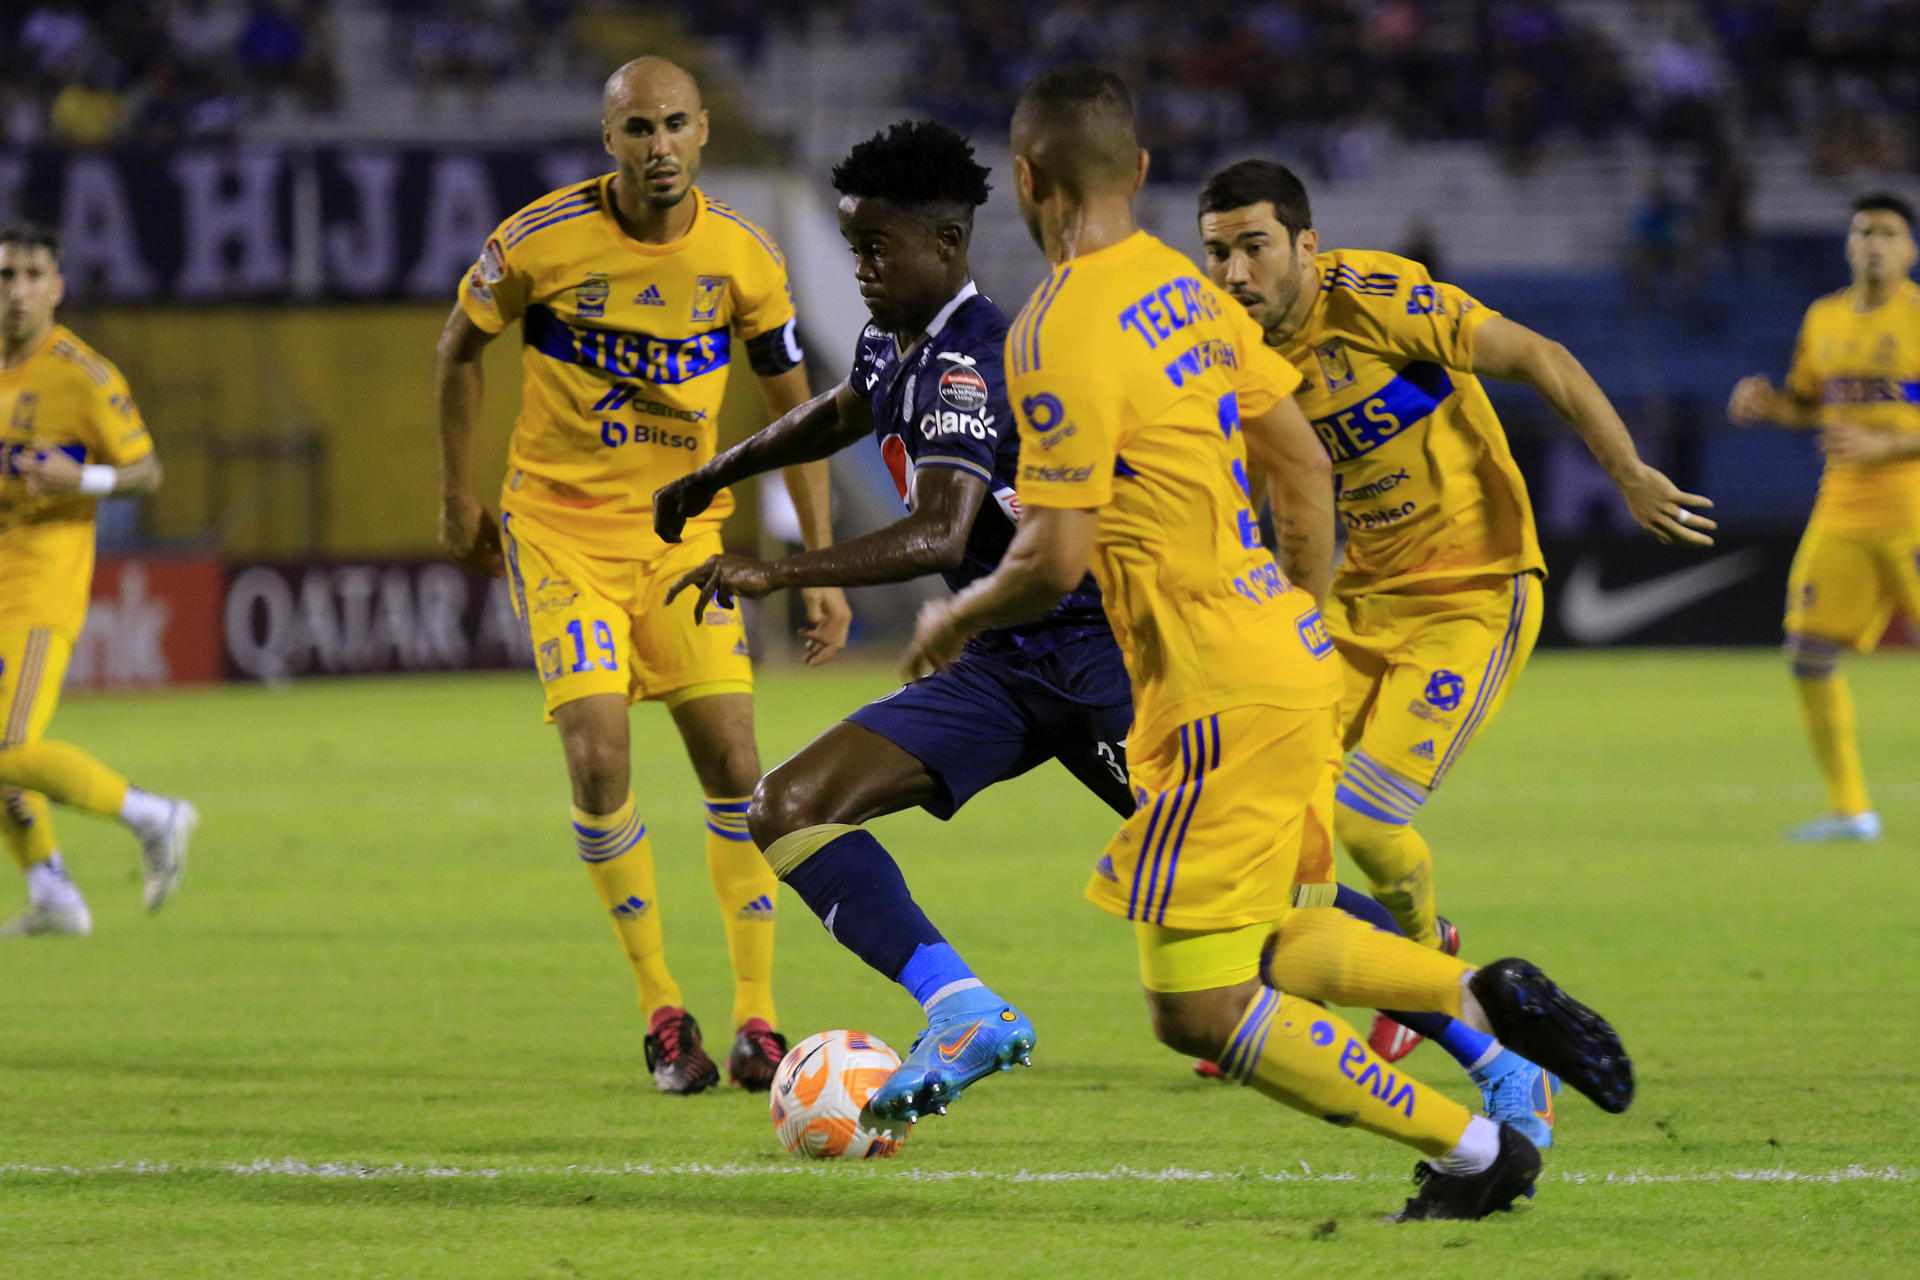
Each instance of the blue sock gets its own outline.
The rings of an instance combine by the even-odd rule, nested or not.
[[[1382,1011],[1390,1018],[1440,1045],[1464,1067],[1471,1070],[1497,1041],[1444,1014]],[[1381,931],[1401,936],[1402,932],[1390,911],[1370,896],[1341,885],[1337,889],[1335,907],[1370,924]]]
[[[882,975],[901,984],[925,1007],[957,985],[980,985],[969,968],[916,904],[895,861],[869,832],[859,829],[836,837],[791,870],[783,879],[826,925],[835,939]]]

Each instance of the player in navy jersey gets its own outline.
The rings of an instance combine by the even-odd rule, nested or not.
[[[1133,706],[1125,666],[1090,576],[1040,620],[978,635],[952,666],[859,709],[761,781],[749,813],[749,829],[775,869],[850,950],[915,996],[927,1010],[930,1028],[873,1104],[876,1113],[908,1116],[944,1109],[968,1083],[1025,1057],[1034,1042],[1030,1023],[976,978],[914,902],[894,861],[860,823],[916,805],[944,820],[985,787],[1055,758],[1123,818],[1135,811],[1124,759]],[[655,495],[656,529],[667,541],[723,487],[772,469],[828,456],[872,431],[908,512],[902,520],[858,540],[769,562],[738,555],[716,555],[677,581],[669,596],[698,587],[696,607],[803,585],[890,583],[938,571],[955,592],[995,570],[1008,550],[1019,512],[1014,490],[1019,444],[1006,399],[1002,360],[1008,318],[971,283],[965,254],[973,209],[987,198],[986,175],[965,140],[938,124],[900,124],[860,145],[834,173],[842,226],[873,321],[861,336],[848,380]],[[1363,895],[1343,890],[1338,906],[1375,905]]]

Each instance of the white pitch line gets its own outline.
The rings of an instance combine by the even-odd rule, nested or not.
[[[664,1178],[739,1178],[805,1176],[854,1176],[891,1181],[937,1183],[966,1181],[1026,1184],[1147,1182],[1151,1183],[1260,1182],[1283,1183],[1350,1182],[1401,1182],[1401,1176],[1349,1171],[1316,1172],[1303,1163],[1298,1171],[1250,1172],[1189,1169],[1173,1166],[1149,1169],[1118,1165],[1102,1170],[928,1170],[867,1165],[852,1167],[820,1163],[773,1166],[692,1163],[669,1165],[636,1164],[464,1168],[432,1165],[369,1165],[352,1162],[308,1162],[283,1158],[237,1163],[196,1164],[138,1161],[85,1166],[0,1164],[0,1175],[52,1175],[83,1177],[130,1174],[144,1176],[211,1174],[246,1177],[283,1177],[305,1179],[489,1180],[518,1176],[574,1176]],[[1642,1171],[1549,1171],[1542,1178],[1565,1183],[1622,1185],[1731,1182],[1829,1185],[1856,1182],[1911,1182],[1916,1171],[1895,1166],[1871,1167],[1858,1164],[1821,1172],[1774,1169],[1731,1170],[1665,1174]]]

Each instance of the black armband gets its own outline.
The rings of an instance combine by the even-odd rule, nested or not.
[[[756,337],[747,339],[745,344],[751,368],[755,374],[762,376],[775,376],[799,366],[805,357],[797,336],[797,321],[791,319],[784,324]]]

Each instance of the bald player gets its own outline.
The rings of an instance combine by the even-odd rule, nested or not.
[[[1632,1100],[1632,1069],[1612,1028],[1522,959],[1479,968],[1372,928],[1331,907],[1292,907],[1292,885],[1304,842],[1325,850],[1325,821],[1310,814],[1334,732],[1341,673],[1315,601],[1328,588],[1334,540],[1329,502],[1287,500],[1289,493],[1331,494],[1331,465],[1292,397],[1300,376],[1263,342],[1260,326],[1181,255],[1134,227],[1131,203],[1147,172],[1126,87],[1116,76],[1087,66],[1048,70],[1027,88],[1014,114],[1015,193],[1030,231],[1054,268],[1007,333],[1008,396],[1021,436],[1019,529],[995,572],[923,610],[904,664],[910,676],[949,666],[973,633],[1041,616],[1092,569],[1129,673],[1135,712],[1127,760],[1138,808],[1108,844],[1089,881],[1088,898],[1132,925],[1156,1037],[1180,1053],[1205,1057],[1273,1099],[1340,1125],[1364,1127],[1422,1152],[1405,1217],[1483,1217],[1531,1191],[1541,1160],[1524,1135],[1469,1111],[1382,1062],[1353,1028],[1318,1002],[1448,1013],[1494,1035],[1616,1112]],[[1265,552],[1252,509],[1250,467],[1270,478],[1289,577]]]
[[[463,282],[439,342],[436,386],[443,451],[441,539],[462,564],[510,580],[516,611],[529,628],[550,722],[557,725],[571,783],[573,841],[631,965],[648,1023],[646,1062],[662,1092],[696,1094],[719,1079],[665,960],[652,847],[630,789],[629,704],[645,699],[666,705],[706,797],[706,856],[727,934],[735,988],[729,1073],[736,1084],[765,1091],[784,1052],[770,988],[777,880],[747,834],[746,811],[761,770],[754,737],[749,652],[739,612],[708,609],[700,622],[664,603],[674,579],[721,550],[720,527],[734,503],[724,490],[673,547],[653,534],[652,493],[711,459],[730,365],[745,358],[775,419],[806,402],[810,392],[782,255],[764,231],[694,185],[710,126],[695,80],[672,62],[647,56],[620,67],[604,86],[602,139],[615,171],[543,196],[499,225]],[[522,332],[522,391],[497,523],[479,501],[469,476],[469,444],[482,399],[482,349],[516,320]],[[809,549],[831,544],[826,464],[817,462],[784,470]],[[850,613],[838,587],[806,590],[808,663],[829,660],[844,645]]]

